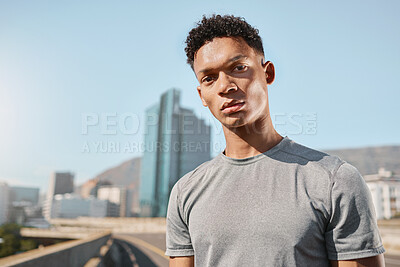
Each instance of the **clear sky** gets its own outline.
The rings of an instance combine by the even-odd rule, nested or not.
[[[143,116],[146,108],[157,102],[163,92],[173,87],[181,89],[182,106],[192,109],[213,126],[214,155],[224,148],[221,129],[201,103],[196,91],[197,82],[186,60],[184,51],[186,34],[204,14],[232,14],[245,17],[248,22],[259,29],[263,41],[267,59],[275,64],[277,76],[274,84],[269,87],[270,110],[278,132],[300,143],[319,149],[325,149],[400,144],[399,102],[400,54],[400,1],[245,1],[152,1],[10,1],[0,1],[0,180],[6,180],[12,185],[22,184],[46,189],[51,171],[73,171],[76,175],[75,182],[79,184],[106,169],[141,154],[140,144],[143,140]],[[119,151],[95,149],[96,145],[109,145],[131,146],[131,150]],[[87,117],[90,123],[98,117],[98,125],[83,127]]]

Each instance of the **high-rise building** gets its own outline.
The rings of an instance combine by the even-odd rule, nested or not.
[[[8,220],[9,201],[9,188],[6,182],[0,182],[0,225],[7,222]]]
[[[30,202],[31,205],[36,205],[38,204],[39,194],[39,188],[24,187],[18,186],[11,186],[10,189],[10,201],[11,203],[16,202]]]
[[[146,110],[144,145],[144,152],[141,170],[140,201],[141,217],[164,217],[166,214],[170,191],[179,178],[202,163],[210,159],[210,126],[206,125],[204,120],[200,119],[189,109],[180,107],[180,91],[176,89],[171,89],[162,95],[159,103],[152,106]]]
[[[62,194],[71,193],[74,191],[74,174],[69,172],[57,172],[53,173],[50,179],[48,191],[47,192],[47,196],[46,200],[44,204],[43,211],[44,216],[47,220],[51,218],[51,208],[53,201],[54,196],[58,194]]]
[[[103,200],[107,200],[109,204],[108,203],[107,216],[110,217],[129,217],[131,210],[132,196],[131,191],[126,188],[119,186],[105,185],[107,186],[102,186],[98,189],[97,194],[97,198]]]

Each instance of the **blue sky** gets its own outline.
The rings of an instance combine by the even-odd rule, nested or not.
[[[51,171],[73,171],[76,175],[76,183],[79,184],[106,169],[141,154],[140,148],[124,152],[83,150],[84,144],[140,144],[143,140],[143,116],[146,108],[157,102],[163,92],[174,87],[182,90],[181,105],[190,108],[211,124],[214,130],[213,141],[217,145],[214,154],[223,146],[223,135],[207,109],[202,106],[196,91],[197,82],[186,60],[183,49],[187,33],[204,14],[232,14],[245,17],[249,23],[258,28],[263,39],[267,59],[274,62],[277,74],[274,84],[269,87],[270,109],[278,131],[298,142],[319,149],[325,149],[400,144],[399,108],[400,90],[397,79],[400,73],[400,1],[278,1],[190,1],[89,1],[0,1],[0,180],[6,180],[12,185],[23,184],[46,189]],[[88,134],[82,134],[82,118],[88,115],[99,117],[99,124],[88,128]],[[132,134],[123,133],[119,119],[128,117],[126,127],[135,130]],[[103,134],[106,121],[103,116],[108,116],[109,128],[116,130],[115,134]]]

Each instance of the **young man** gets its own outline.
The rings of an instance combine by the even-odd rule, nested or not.
[[[338,158],[303,146],[277,133],[273,127],[269,111],[267,87],[274,81],[275,74],[273,63],[265,61],[262,42],[257,30],[238,17],[214,15],[208,18],[204,17],[197,27],[191,30],[187,39],[186,53],[190,64],[199,82],[197,89],[202,102],[222,124],[226,142],[226,149],[213,159],[201,165],[181,178],[174,186],[171,192],[167,216],[167,249],[165,254],[170,257],[170,266],[225,266],[384,266],[383,256],[384,250],[378,230],[370,193],[363,179],[354,167]]]

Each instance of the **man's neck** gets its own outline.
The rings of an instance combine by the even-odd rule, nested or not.
[[[240,159],[251,157],[258,155],[267,151],[279,143],[283,138],[283,137],[278,134],[273,127],[271,121],[267,121],[267,123],[260,126],[261,125],[246,126],[234,128],[228,128],[223,126],[224,133],[226,141],[226,148],[224,154],[228,157]]]

